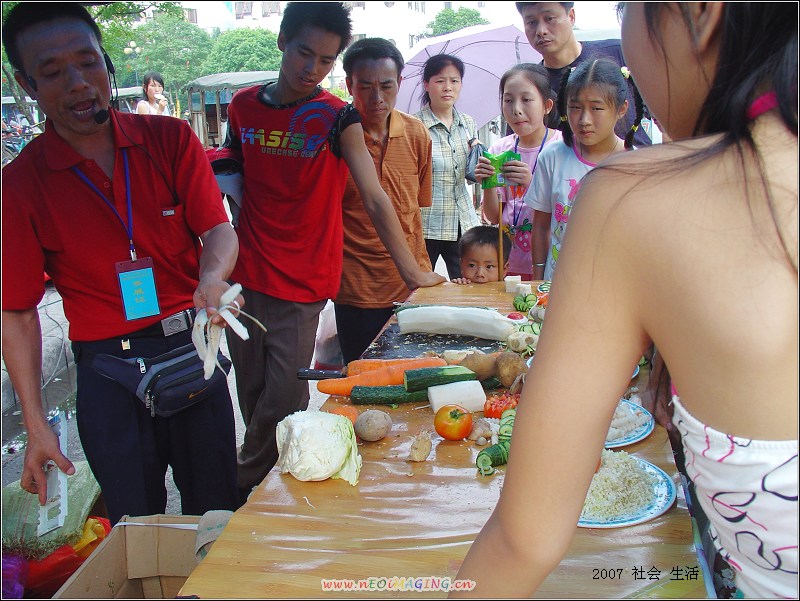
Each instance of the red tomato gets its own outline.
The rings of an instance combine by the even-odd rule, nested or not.
[[[489,396],[484,406],[484,416],[488,418],[500,418],[505,410],[515,408],[517,407],[519,399],[519,394],[513,394],[505,392],[498,396],[495,394]]]
[[[525,318],[526,317],[524,313],[518,312],[512,312],[507,315],[508,320],[509,319],[514,320],[520,320]]]
[[[472,414],[464,408],[458,405],[452,404],[441,407],[437,412],[434,419],[434,425],[436,432],[446,440],[461,440],[467,437],[470,433],[472,429]]]

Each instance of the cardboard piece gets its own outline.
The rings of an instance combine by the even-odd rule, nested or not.
[[[93,553],[56,593],[53,598],[107,599],[112,598],[142,598],[149,599],[174,598],[189,575],[196,566],[195,545],[199,516],[159,515],[129,518],[125,516]]]

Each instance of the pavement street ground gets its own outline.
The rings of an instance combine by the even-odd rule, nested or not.
[[[73,359],[68,338],[69,325],[64,315],[61,297],[52,285],[48,283],[45,295],[39,306],[39,312],[43,342],[43,404],[47,413],[61,407],[67,413],[68,433],[67,455],[70,460],[80,461],[85,459],[77,431],[77,424],[74,418],[74,394],[76,379]],[[3,364],[2,401],[2,481],[3,486],[20,479],[23,467],[24,447],[24,433],[20,409]],[[233,403],[237,446],[242,444],[245,429],[239,408],[233,367],[228,378]],[[180,514],[180,497],[172,479],[171,471],[168,471],[167,480],[168,499],[166,513],[175,515]],[[328,397],[316,391],[315,382],[309,381],[310,393],[309,409],[319,409]],[[435,271],[447,277],[446,267],[440,257]],[[221,348],[222,352],[229,356],[226,337],[222,336]]]

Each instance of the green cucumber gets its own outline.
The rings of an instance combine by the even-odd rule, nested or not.
[[[489,376],[491,377],[481,380],[481,384],[484,390],[491,390],[503,387],[502,384],[498,378],[494,376]]]
[[[521,295],[517,295],[513,300],[513,305],[516,310],[524,313],[528,311],[532,306],[526,300],[525,296]]]
[[[510,448],[510,441],[502,441],[491,446],[481,450],[476,457],[476,465],[481,475],[490,475],[494,473],[496,466],[507,464]]]
[[[452,365],[439,367],[422,368],[407,370],[404,375],[404,386],[406,391],[410,393],[426,390],[428,387],[447,384],[460,381],[474,380],[478,379],[477,374],[471,370],[459,365]]]
[[[501,416],[498,432],[498,442],[510,442],[515,420],[516,409],[511,408],[504,411]]]
[[[372,404],[381,405],[392,405],[415,402],[428,402],[427,389],[410,393],[406,391],[404,386],[400,385],[391,385],[389,386],[354,386],[349,397],[353,405],[368,405]]]

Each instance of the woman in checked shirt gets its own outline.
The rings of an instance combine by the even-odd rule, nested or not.
[[[468,141],[477,136],[474,118],[460,112],[455,108],[461,89],[464,72],[464,64],[459,58],[445,54],[431,56],[426,62],[423,75],[425,91],[422,99],[423,107],[416,115],[428,128],[432,141],[433,165],[433,206],[421,208],[424,234],[428,253],[434,269],[440,255],[446,264],[449,280],[461,277],[458,241],[463,232],[480,223],[465,181],[466,162],[470,147]]]

